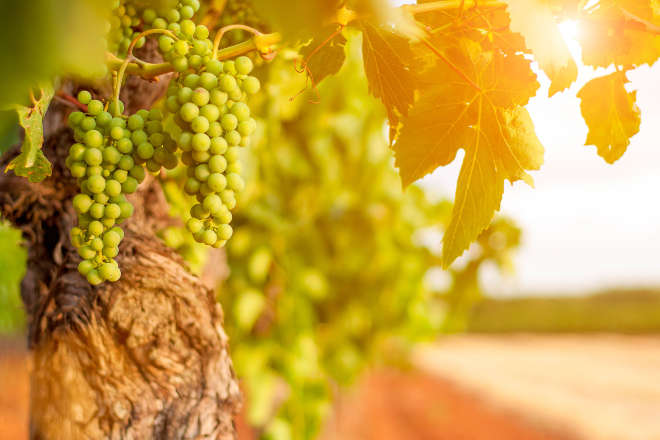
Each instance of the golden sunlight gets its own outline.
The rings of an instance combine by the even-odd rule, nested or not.
[[[568,19],[561,22],[558,26],[563,37],[568,43],[577,40],[579,33],[579,24],[577,20]]]

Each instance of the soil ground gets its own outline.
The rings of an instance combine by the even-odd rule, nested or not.
[[[651,440],[660,440],[660,337],[588,336],[515,336],[481,337],[467,336],[447,339],[419,350],[415,359],[417,370],[405,372],[384,369],[372,371],[350,392],[341,398],[322,438],[328,440]],[[0,343],[0,435],[0,439],[27,440],[28,383],[26,353],[16,344]],[[250,440],[249,432],[239,420],[240,440]]]

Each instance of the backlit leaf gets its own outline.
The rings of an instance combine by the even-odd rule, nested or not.
[[[337,26],[330,26],[321,30],[314,38],[311,42],[300,51],[313,82],[317,84],[326,77],[337,73],[342,66],[346,58],[344,50],[346,39],[341,33],[337,33]]]
[[[443,63],[425,74],[422,83],[436,82],[431,88],[422,90],[420,99],[402,121],[402,129],[394,148],[403,184],[407,185],[436,169],[453,161],[459,148],[466,151],[459,177],[453,212],[443,243],[443,266],[447,266],[463,253],[487,226],[500,205],[505,179],[513,182],[521,179],[532,185],[532,179],[525,171],[538,169],[543,162],[543,148],[535,134],[531,118],[523,107],[535,93],[539,86],[527,60],[520,56],[489,52],[481,52],[471,43],[464,43],[461,47],[448,53],[451,62],[465,73],[479,86],[480,91]]]
[[[506,0],[511,20],[510,26],[511,30],[522,34],[528,47],[533,53],[540,66],[552,81],[549,92],[549,97],[567,88],[577,79],[577,67],[560,33],[549,5],[542,0]]]
[[[386,108],[391,125],[395,125],[401,115],[406,115],[414,100],[414,82],[412,74],[407,66],[413,62],[413,54],[407,39],[382,28],[373,26],[366,22],[362,24],[363,36],[363,51],[364,65],[370,92],[382,101]]]
[[[660,25],[660,18],[654,12],[657,8],[647,0],[617,0],[604,3],[588,14],[586,19],[580,21],[580,30],[578,38],[582,47],[582,57],[585,64],[595,66],[606,67],[612,64],[623,66],[640,66],[644,64],[652,65],[660,56],[660,36],[651,32],[646,31],[640,20],[656,26]]]
[[[630,138],[639,131],[641,120],[641,114],[636,102],[636,92],[627,92],[624,86],[628,81],[625,72],[616,72],[609,75],[592,80],[583,87],[577,95],[581,100],[581,111],[589,130],[586,141],[586,145],[596,145],[599,154],[609,163],[613,163],[624,154],[630,142]]]

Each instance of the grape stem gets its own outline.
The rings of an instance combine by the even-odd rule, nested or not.
[[[232,30],[244,30],[250,32],[256,36],[260,36],[264,34],[256,29],[246,25],[238,24],[232,24],[219,29],[216,34],[214,40],[212,56],[213,60],[217,57],[218,53],[219,45],[222,38],[225,33]]]
[[[125,65],[124,74],[129,74],[139,76],[146,79],[152,79],[164,74],[176,71],[170,62],[156,63],[151,63],[139,60],[132,56],[122,59],[107,51],[106,56],[106,64],[110,70],[118,70]],[[277,43],[282,40],[279,33],[271,33],[269,34],[260,34],[251,39],[241,43],[227,47],[218,51],[216,58],[221,61],[227,59],[233,58]]]
[[[123,78],[129,63],[133,60],[137,60],[133,55],[133,51],[138,41],[147,36],[153,34],[164,34],[177,41],[178,39],[175,34],[168,30],[162,29],[152,29],[139,33],[131,42],[127,51],[127,56],[119,68],[116,78],[114,86],[113,106],[117,106],[112,109],[113,116],[118,116],[119,109],[118,104]],[[141,59],[137,65],[144,65],[145,63]]]

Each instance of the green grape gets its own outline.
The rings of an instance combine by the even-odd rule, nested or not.
[[[197,133],[205,133],[209,128],[209,124],[210,126],[208,119],[203,116],[196,116],[191,122],[190,120],[190,125],[193,131]]]
[[[227,187],[227,183],[228,183],[227,179],[224,175],[219,172],[214,172],[208,176],[206,184],[208,185],[209,189],[215,192],[219,192],[223,190]],[[190,194],[196,193],[198,191],[194,191]]]
[[[199,111],[200,116],[205,117],[208,121],[213,122],[218,120],[220,115],[220,111],[216,105],[210,104],[206,104],[201,107]]]
[[[188,220],[186,224],[186,228],[193,234],[197,233],[203,229],[203,223],[198,219],[193,217]]]
[[[238,125],[238,118],[233,114],[229,114],[229,113],[223,115],[220,121],[223,129],[227,131],[230,131],[235,129]]]
[[[118,246],[122,238],[115,230],[108,230],[103,236],[103,242],[106,247],[114,247]]]
[[[235,65],[237,73],[242,75],[246,75],[251,72],[253,68],[253,64],[251,59],[246,56],[239,56],[235,61]]]
[[[202,182],[207,180],[210,174],[209,168],[207,164],[199,164],[195,169],[194,174],[196,179]]]
[[[124,183],[122,183],[122,192],[126,194],[130,194],[134,193],[137,189],[138,185],[138,181],[134,178],[132,177],[128,177]]]
[[[233,231],[232,227],[228,224],[226,224],[230,222],[223,222],[223,224],[220,224],[217,229],[218,238],[222,240],[228,240],[232,237]]]
[[[105,257],[110,259],[115,258],[118,254],[118,247],[104,247],[102,251],[102,255]]]
[[[192,138],[192,149],[196,151],[207,151],[211,145],[211,141],[207,134],[201,133],[196,133]]]
[[[220,154],[218,154],[211,157],[208,162],[208,169],[213,173],[222,173],[226,170],[227,166],[227,161],[225,157]]]
[[[184,121],[189,122],[191,121],[199,115],[199,107],[192,102],[187,102],[182,105],[180,109],[179,114]]]
[[[227,185],[231,190],[239,192],[243,190],[245,185],[243,180],[240,175],[239,175],[235,173],[229,173],[226,178],[227,184]]]
[[[95,118],[89,117],[84,117],[82,121],[80,123],[80,128],[84,131],[88,131],[92,130],[96,128],[96,122]]]
[[[104,178],[98,175],[92,175],[87,180],[87,187],[89,191],[95,194],[103,192],[105,188],[105,183],[106,183]]]
[[[204,88],[199,87],[194,89],[191,98],[192,103],[196,105],[197,107],[201,107],[205,105],[209,102],[210,98],[210,94],[208,90]],[[184,119],[188,122],[190,120]],[[197,113],[199,110],[197,108]]]
[[[77,98],[80,103],[84,105],[85,105],[89,104],[92,99],[92,96],[90,92],[85,90],[83,90],[78,93]]]
[[[106,181],[105,192],[108,196],[112,197],[116,197],[120,195],[122,191],[121,190],[121,184],[119,181],[112,179]]]
[[[195,73],[191,73],[187,75],[186,75],[183,81],[184,86],[192,89],[196,88],[198,83],[199,83],[199,75]]]
[[[209,211],[212,216],[215,212],[219,212],[223,204],[221,199],[218,195],[214,194],[208,194],[204,199],[202,204],[205,209]]]
[[[93,148],[97,148],[102,146],[103,142],[103,136],[98,130],[92,129],[85,133],[84,137],[84,141],[86,145]]]
[[[138,157],[142,159],[147,160],[153,157],[154,152],[154,148],[151,144],[147,142],[144,142],[137,146],[137,153]]]
[[[208,245],[213,245],[217,240],[217,235],[214,231],[210,230],[205,230],[202,234],[201,241]]]
[[[79,111],[75,111],[71,113],[70,113],[68,117],[68,123],[71,128],[74,128],[80,124],[85,117],[84,113],[83,113]]]
[[[88,231],[91,235],[96,236],[100,236],[103,232],[104,228],[102,223],[96,220],[93,221],[88,224]]]
[[[88,260],[82,260],[78,265],[78,272],[84,276],[86,276],[90,271],[94,270],[94,264],[92,261]]]
[[[91,269],[86,275],[87,281],[91,284],[96,286],[100,284],[104,281],[103,280],[96,269]]]
[[[88,109],[88,113],[93,116],[95,116],[99,114],[104,111],[104,106],[102,102],[98,100],[92,100],[87,104]]]
[[[259,92],[261,86],[259,80],[255,77],[249,76],[243,80],[242,87],[245,92],[251,95],[255,94]]]
[[[93,202],[91,198],[86,194],[79,194],[74,197],[73,202],[74,209],[80,214],[87,213],[90,208]]]

